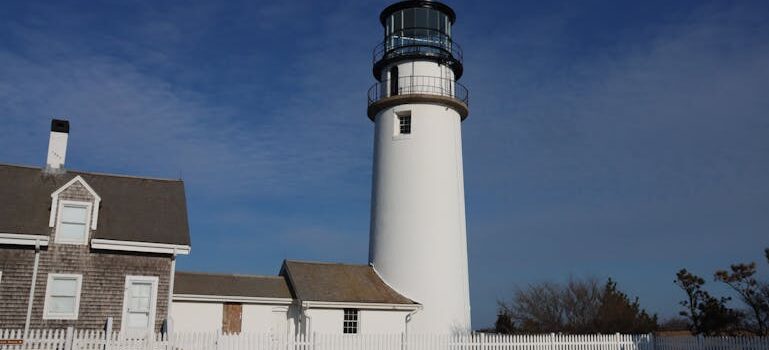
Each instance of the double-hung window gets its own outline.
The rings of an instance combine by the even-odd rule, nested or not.
[[[358,310],[356,309],[344,309],[343,334],[358,334],[359,324]]]
[[[79,305],[82,280],[82,275],[76,274],[49,274],[46,289],[43,319],[50,319],[74,320],[78,318]]]
[[[79,244],[86,244],[88,238],[91,203],[86,202],[66,201],[62,200],[59,206],[59,219],[57,228],[55,241],[58,243]]]

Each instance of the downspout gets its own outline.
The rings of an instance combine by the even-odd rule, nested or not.
[[[34,298],[39,263],[40,243],[39,239],[36,239],[35,244],[35,255],[33,269],[32,278],[29,295],[27,311],[25,323],[24,338],[27,338],[31,320],[31,316]]]
[[[172,333],[173,323],[171,316],[172,307],[173,299],[173,294],[175,279],[175,270],[177,253],[177,249],[174,247],[173,252],[171,259],[171,264],[169,280],[169,287],[167,304],[166,327],[166,333],[170,335]]]
[[[413,315],[422,310],[423,306],[421,305],[419,305],[419,307],[406,315],[405,318],[405,329],[404,333],[407,338],[408,336],[408,325],[411,320],[413,316]]]
[[[302,314],[302,315],[305,320],[305,335],[308,336],[312,334],[311,329],[312,319],[306,312],[306,310],[310,307],[308,307],[306,302],[302,302],[301,300],[299,301]]]

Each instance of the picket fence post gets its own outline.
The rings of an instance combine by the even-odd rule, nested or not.
[[[70,326],[70,327],[67,328],[65,337],[64,350],[72,350],[74,338],[74,328]]]
[[[550,335],[549,346],[549,350],[555,350],[555,333],[551,333]]]

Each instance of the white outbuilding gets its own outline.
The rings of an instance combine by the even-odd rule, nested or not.
[[[181,332],[268,333],[286,335],[318,333],[329,334],[402,333],[407,331],[409,317],[420,310],[421,305],[396,292],[383,281],[371,266],[346,264],[292,261],[285,261],[278,276],[260,276],[179,272],[175,274],[173,301],[171,312],[173,331]]]

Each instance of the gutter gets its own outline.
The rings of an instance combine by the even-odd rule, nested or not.
[[[173,299],[175,302],[184,301],[216,302],[234,302],[248,304],[268,304],[291,305],[294,300],[287,298],[255,297],[237,296],[215,295],[184,294],[183,294],[173,294]]]
[[[336,302],[314,301],[303,301],[301,306],[308,308],[327,308],[331,309],[348,308],[367,310],[385,310],[408,311],[418,310],[423,307],[419,304],[403,304],[381,303],[348,302]]]
[[[41,246],[48,246],[49,242],[49,235],[28,234],[8,233],[0,232],[0,244],[16,245]]]
[[[191,248],[189,245],[182,245],[162,243],[114,240],[94,238],[89,242],[93,249],[140,252],[182,255],[189,255]]]

